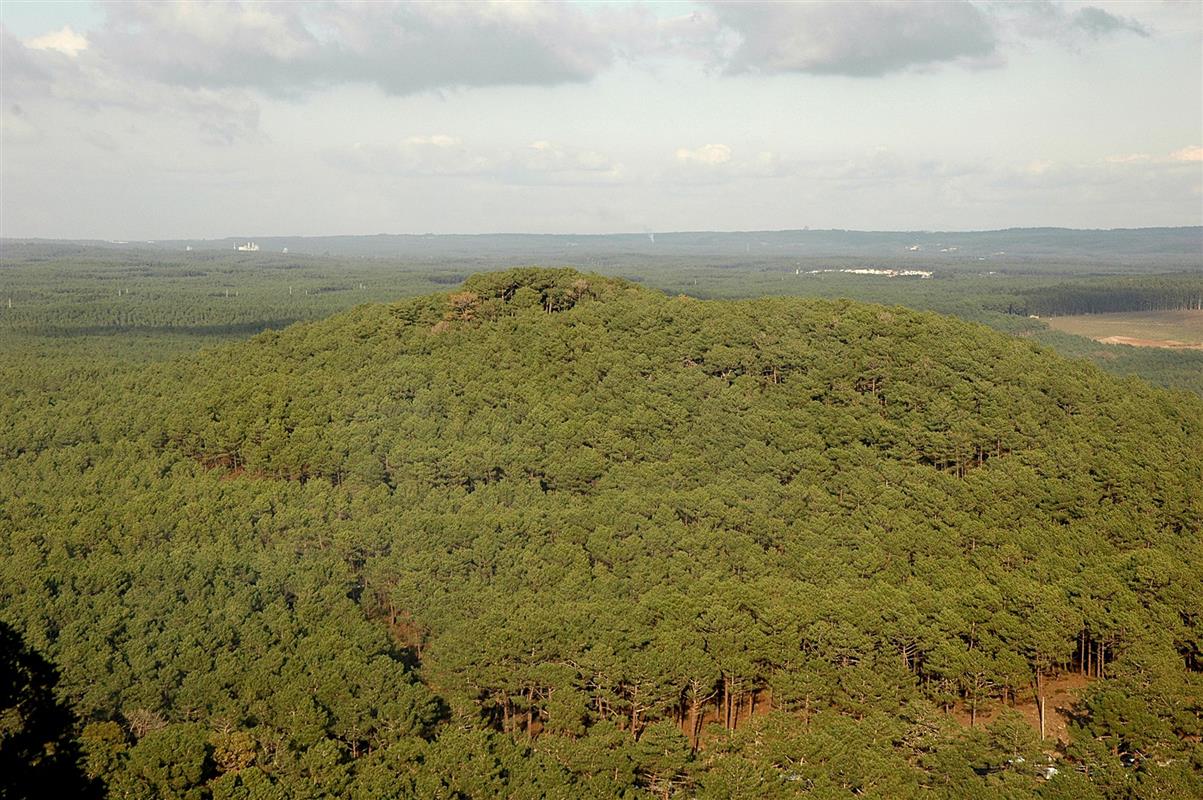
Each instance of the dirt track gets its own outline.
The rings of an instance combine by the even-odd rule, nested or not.
[[[1203,344],[1195,344],[1182,342],[1174,340],[1166,340],[1146,339],[1122,336],[1105,336],[1094,340],[1106,344],[1118,344],[1142,347],[1154,347],[1174,349],[1192,349],[1203,350]]]

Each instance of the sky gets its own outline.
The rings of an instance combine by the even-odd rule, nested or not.
[[[1203,225],[1203,2],[892,2],[396,3],[4,2],[0,6],[0,236],[134,240],[239,236],[407,233],[564,233],[821,228],[873,230],[970,230],[1036,226],[1100,228]]]

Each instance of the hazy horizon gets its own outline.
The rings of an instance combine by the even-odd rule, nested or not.
[[[1185,231],[1203,228],[1203,224],[1177,225],[1123,226],[1100,228],[1071,227],[1050,225],[1016,226],[1004,228],[955,229],[951,228],[910,229],[825,228],[805,227],[801,228],[693,229],[669,230],[613,230],[593,232],[567,231],[545,232],[522,230],[449,231],[445,232],[413,231],[330,232],[304,233],[275,232],[259,233],[238,232],[202,237],[158,237],[121,239],[117,237],[25,236],[7,234],[0,236],[0,240],[21,241],[120,243],[137,244],[143,243],[194,242],[258,239],[324,239],[328,238],[425,237],[636,237],[710,234],[733,235],[804,233],[831,233],[877,235],[958,235],[991,234],[1012,232],[1052,231],[1074,233],[1113,233],[1159,231]]]

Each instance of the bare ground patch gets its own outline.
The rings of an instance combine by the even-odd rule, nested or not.
[[[1131,312],[1075,315],[1043,318],[1052,329],[1092,339],[1101,343],[1172,349],[1203,349],[1203,310],[1180,310],[1173,311]]]

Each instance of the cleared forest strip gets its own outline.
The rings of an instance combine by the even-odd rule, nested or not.
[[[1055,330],[1086,337],[1102,343],[1177,349],[1203,349],[1203,311],[1198,310],[1127,312],[1049,317],[1044,320]]]

